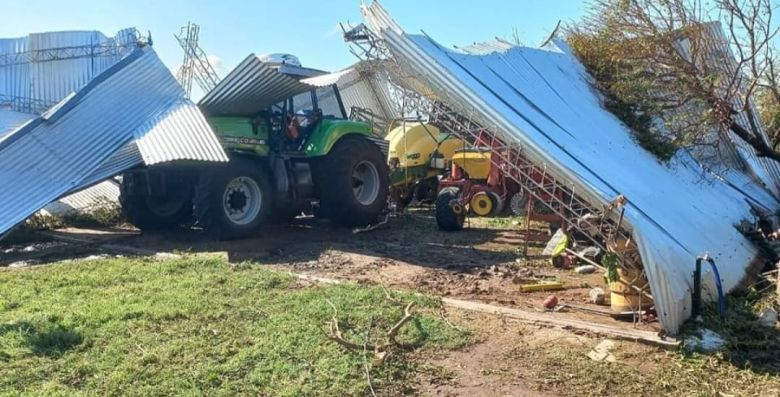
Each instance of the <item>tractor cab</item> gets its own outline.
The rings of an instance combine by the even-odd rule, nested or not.
[[[326,154],[329,147],[323,147],[323,138],[330,134],[329,129],[340,122],[351,123],[350,128],[357,127],[349,121],[336,83],[343,72],[329,73],[315,69],[302,67],[297,58],[288,54],[272,54],[263,56],[251,55],[228,75],[220,84],[200,101],[199,105],[208,118],[227,151],[248,152],[263,155],[274,153],[286,156],[314,156]]]

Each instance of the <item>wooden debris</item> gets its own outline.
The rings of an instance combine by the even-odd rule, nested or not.
[[[521,285],[521,291],[524,292],[550,291],[560,290],[564,289],[563,287],[563,283],[559,282],[541,282],[543,283],[529,284]]]

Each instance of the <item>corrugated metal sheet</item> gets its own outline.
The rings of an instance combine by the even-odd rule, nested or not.
[[[355,107],[369,110],[376,115],[386,120],[398,117],[399,111],[389,90],[389,85],[384,75],[377,73],[379,69],[370,65],[366,62],[360,62],[347,69],[321,76],[302,80],[306,84],[323,88],[318,90],[318,104],[324,115],[340,116],[338,102],[333,91],[328,86],[335,84],[339,90],[343,104],[348,116],[351,109]],[[297,109],[311,108],[311,99],[307,92],[297,95],[294,101]]]
[[[354,72],[354,68],[348,68],[343,70],[331,73],[324,74],[322,75],[304,79],[301,80],[301,82],[312,86],[319,87],[324,87],[336,84],[341,80],[347,75]]]
[[[311,86],[281,72],[276,65],[264,63],[259,55],[251,54],[234,69],[211,91],[204,96],[198,104],[207,114],[214,116],[223,115],[247,115],[254,114],[278,102],[310,90]]]
[[[111,176],[130,166],[141,164],[144,158],[152,163],[181,159],[192,159],[208,161],[228,161],[210,128],[191,102],[185,99],[183,90],[151,48],[139,48],[94,78],[83,88],[45,115],[10,133],[0,144],[0,185],[13,188],[0,189],[0,233],[4,232],[53,200]]]
[[[114,37],[106,37],[102,33],[93,31],[52,32],[31,34],[26,37],[10,39],[0,39],[0,106],[7,106],[14,110],[32,113],[39,113],[79,89],[96,76],[118,61],[133,49],[138,38],[134,28],[120,30]]]
[[[325,115],[341,116],[334,92],[328,87],[334,84],[338,86],[347,113],[353,106],[367,109],[385,118],[393,118],[397,112],[386,81],[373,72],[377,69],[363,63],[359,63],[349,68],[331,73],[319,72],[312,69],[304,69],[310,73],[322,73],[318,76],[299,79],[289,76],[294,70],[281,68],[277,65],[264,63],[259,56],[253,54],[248,57],[199,102],[199,106],[209,115],[243,115],[252,114],[293,96],[296,108],[301,109],[311,108],[311,100],[309,92],[312,88],[319,88],[318,93],[319,105]]]
[[[25,123],[35,118],[35,115],[26,113],[17,112],[10,110],[0,108],[0,142],[3,140],[4,136]]]
[[[665,166],[638,146],[620,121],[602,107],[585,71],[565,43],[555,40],[543,48],[509,46],[505,43],[490,43],[475,54],[445,49],[429,37],[405,34],[377,2],[363,8],[364,18],[371,29],[382,37],[405,76],[426,76],[413,79],[453,109],[498,133],[503,140],[520,144],[531,161],[543,167],[557,179],[565,181],[594,206],[604,205],[622,193],[629,201],[624,216],[637,242],[662,325],[674,334],[690,314],[691,275],[696,256],[708,252],[716,259],[724,288],[730,290],[738,286],[758,254],[757,249],[734,228],[734,224],[751,216],[747,200],[754,195],[773,211],[779,207],[777,201],[744,175],[733,175],[728,182],[709,175],[692,159],[683,154]],[[712,293],[711,274],[707,274],[705,289]]]
[[[93,210],[98,206],[108,203],[117,203],[119,198],[119,183],[112,179],[107,180],[46,205],[39,213],[47,215],[52,215],[63,216],[78,212]]]

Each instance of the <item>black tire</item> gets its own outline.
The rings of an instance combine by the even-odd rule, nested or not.
[[[363,226],[375,221],[386,206],[389,186],[387,167],[383,154],[377,146],[365,138],[357,136],[348,136],[341,139],[333,148],[328,155],[321,159],[317,172],[317,182],[321,198],[320,203],[321,209],[330,220],[345,226]]]
[[[457,231],[462,229],[465,221],[465,209],[463,209],[459,215],[453,209],[451,204],[453,200],[457,200],[459,196],[459,190],[455,187],[448,187],[441,190],[438,195],[435,202],[435,216],[437,224],[440,230],[447,231]]]
[[[210,234],[218,239],[225,240],[245,238],[253,234],[263,223],[267,221],[273,207],[273,186],[264,166],[258,162],[249,159],[239,158],[232,158],[229,163],[209,166],[200,176],[195,187],[194,200],[195,214],[199,224]],[[231,207],[236,212],[231,213]]]
[[[530,194],[522,190],[512,194],[509,198],[509,202],[508,209],[511,215],[518,216],[522,216],[527,215],[528,209],[527,210],[528,202],[530,198]]]
[[[144,195],[134,195],[129,193],[124,181],[120,186],[120,193],[119,200],[124,218],[130,223],[142,231],[149,231],[172,230],[193,223],[193,210],[191,186],[171,186],[168,190],[171,194],[167,197],[159,197]]]

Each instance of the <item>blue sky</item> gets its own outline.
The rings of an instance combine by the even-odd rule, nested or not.
[[[201,46],[207,54],[220,61],[222,74],[252,52],[261,53],[283,52],[297,55],[305,66],[337,71],[355,61],[341,37],[338,22],[360,22],[359,0],[308,0],[250,1],[224,0],[218,1],[186,0],[72,0],[62,1],[40,0],[0,0],[3,21],[0,25],[0,37],[17,37],[33,32],[68,30],[96,30],[111,34],[124,27],[134,26],[144,31],[151,30],[156,50],[167,66],[175,70],[181,62],[182,52],[172,35],[190,20],[201,25]],[[559,20],[567,21],[577,19],[583,14],[583,1],[567,0],[459,0],[441,1],[387,0],[382,3],[407,32],[417,32],[421,29],[445,45],[466,44],[499,36],[509,38],[515,28],[525,44],[537,44],[549,34]]]

